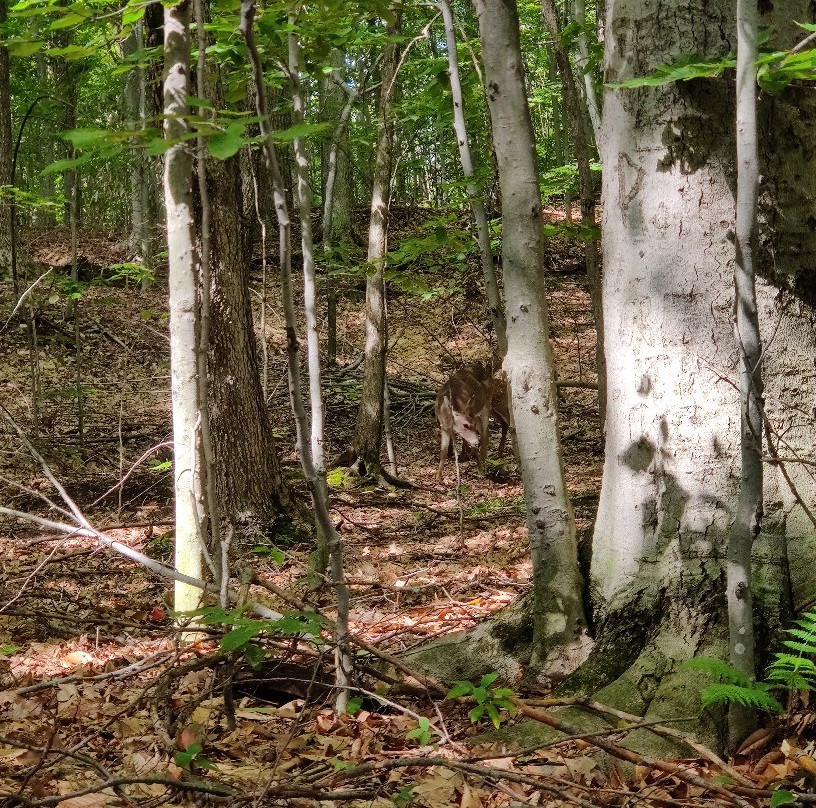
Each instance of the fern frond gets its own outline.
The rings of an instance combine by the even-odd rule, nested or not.
[[[816,612],[803,612],[794,622],[806,628],[810,625],[815,632],[816,630]]]
[[[774,660],[770,665],[766,673],[766,679],[777,686],[782,686],[789,690],[811,690],[816,689],[816,665],[809,659],[782,653],[777,653]]]
[[[740,686],[732,684],[717,684],[706,687],[702,692],[702,702],[704,707],[726,704],[738,704],[751,709],[774,713],[781,713],[783,709],[781,704],[767,692],[767,687],[760,684],[752,684],[748,686]]]
[[[808,629],[792,627],[787,629],[785,633],[789,636],[799,639],[805,644],[807,644],[811,649],[810,653],[816,652],[816,633]]]
[[[704,657],[697,657],[687,661],[683,667],[689,669],[703,671],[712,677],[736,686],[750,688],[752,684],[750,680],[743,674],[728,664],[717,659]]]

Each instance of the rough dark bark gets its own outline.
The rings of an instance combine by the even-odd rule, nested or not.
[[[292,513],[293,501],[283,478],[260,384],[260,375],[247,274],[248,263],[242,239],[240,180],[238,157],[226,161],[208,160],[208,182],[211,210],[211,316],[209,358],[210,382],[210,421],[216,460],[218,497],[224,519],[237,524],[249,523],[268,527],[283,515]]]

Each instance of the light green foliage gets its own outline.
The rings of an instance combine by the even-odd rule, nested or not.
[[[178,752],[174,757],[174,761],[176,765],[186,769],[191,769],[195,767],[202,769],[210,769],[215,768],[215,764],[202,755],[202,747],[200,743],[193,743],[184,751]]]
[[[488,498],[476,504],[469,510],[468,515],[472,517],[485,516],[509,510],[511,510],[515,513],[523,515],[525,511],[523,496],[507,498]]]
[[[279,565],[283,563],[285,559],[284,553],[277,547],[269,545],[257,545],[251,550],[254,554],[271,559],[274,563]]]
[[[766,683],[751,681],[743,674],[731,666],[719,660],[701,657],[690,660],[684,666],[689,669],[700,670],[721,681],[704,688],[701,695],[704,707],[732,703],[767,712],[778,713],[784,709],[770,693],[772,686]]]
[[[327,474],[327,483],[330,488],[341,490],[347,490],[358,487],[361,483],[359,476],[351,474],[348,468],[344,467],[339,467],[330,470]]]
[[[769,692],[776,690],[789,692],[801,690],[810,691],[816,689],[816,666],[813,659],[816,655],[816,612],[806,612],[787,629],[781,644],[791,652],[777,652],[768,668],[764,682],[752,682],[729,665],[716,660],[700,658],[687,663],[688,667],[705,671],[722,682],[705,687],[702,695],[704,705],[732,702],[767,712],[782,713],[782,706]]]
[[[402,788],[391,796],[391,800],[397,808],[406,808],[413,802],[413,785],[407,785]]]
[[[478,685],[465,681],[456,681],[453,687],[446,696],[447,700],[462,697],[468,697],[476,700],[476,706],[469,712],[470,722],[475,723],[486,715],[497,729],[506,716],[502,712],[514,714],[517,709],[510,699],[516,695],[510,688],[499,688],[491,686],[498,677],[498,673],[494,672],[483,676]]]
[[[765,48],[757,61],[757,82],[763,90],[772,93],[781,91],[793,81],[807,81],[816,79],[816,49],[805,49],[797,51],[776,51]],[[736,68],[736,56],[730,54],[718,60],[702,60],[698,54],[687,54],[679,57],[672,63],[660,66],[651,75],[632,78],[618,84],[606,85],[615,89],[663,86],[674,82],[721,76],[725,71]],[[765,29],[760,32],[759,43],[761,47],[769,42],[772,32]],[[816,29],[813,24],[796,23],[804,30],[813,33]]]
[[[134,285],[140,285],[145,282],[153,283],[155,279],[155,274],[152,269],[140,263],[128,262],[110,265],[103,270],[102,278],[112,282],[115,281],[124,281],[125,286]]]
[[[411,740],[416,740],[420,746],[429,746],[432,741],[432,731],[429,719],[424,717],[420,717],[416,728],[406,733],[406,739]]]
[[[672,63],[658,67],[653,73],[647,76],[632,78],[620,83],[606,85],[614,89],[664,86],[671,83],[700,78],[709,78],[719,76],[727,69],[734,69],[736,65],[736,57],[730,55],[720,60],[714,61],[703,61],[698,54],[687,54],[679,57]]]
[[[245,617],[246,608],[227,610],[215,607],[207,607],[185,615],[194,617],[199,625],[223,626],[229,629],[220,642],[220,649],[226,653],[239,652],[245,654],[253,639],[263,634],[293,636],[306,636],[314,640],[318,639],[323,628],[324,618],[317,614],[304,612],[295,612],[284,614],[277,620],[254,619]],[[249,652],[248,661],[257,660],[257,649]]]
[[[816,689],[816,666],[813,660],[816,655],[816,612],[805,612],[785,633],[786,637],[781,644],[795,653],[777,652],[766,674],[766,681],[777,687],[783,687],[788,690],[803,690],[810,691]]]

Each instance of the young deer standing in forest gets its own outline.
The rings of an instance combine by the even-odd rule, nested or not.
[[[456,371],[437,393],[435,404],[435,414],[440,427],[440,457],[436,480],[442,482],[444,463],[456,435],[460,436],[464,443],[472,447],[479,447],[478,460],[479,468],[483,470],[489,441],[489,419],[492,413],[502,425],[502,435],[498,454],[503,454],[510,419],[506,380],[503,374],[494,377],[494,366],[490,363],[476,363],[464,367]]]

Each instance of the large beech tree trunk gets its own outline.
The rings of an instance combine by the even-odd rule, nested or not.
[[[594,651],[569,684],[648,717],[699,713],[700,675],[681,668],[692,655],[727,657],[724,557],[739,500],[740,419],[738,354],[731,326],[734,301],[735,137],[733,84],[723,81],[696,81],[657,88],[608,91],[604,104],[603,185],[604,306],[609,402],[603,483],[594,536],[591,577],[598,634]],[[765,363],[768,416],[785,441],[773,437],[769,454],[812,456],[812,415],[801,412],[801,401],[813,402],[816,385],[812,371],[816,342],[814,234],[806,219],[815,181],[794,168],[813,141],[813,103],[793,88],[774,101],[776,121],[790,119],[792,106],[803,128],[800,141],[789,128],[775,126],[760,139],[775,144],[763,169],[773,209],[786,226],[763,231],[767,250],[757,293]],[[607,4],[605,82],[614,83],[646,74],[684,53],[697,52],[707,59],[721,58],[735,48],[735,3],[654,5],[646,0],[610,0]],[[764,642],[786,613],[788,559],[795,560],[794,594],[802,597],[812,583],[813,554],[802,541],[816,532],[807,510],[816,492],[804,465],[786,462],[768,468],[763,529],[754,546],[755,595]],[[714,745],[725,740],[709,714],[701,714],[696,733]],[[803,3],[778,3],[780,19],[810,19]]]

